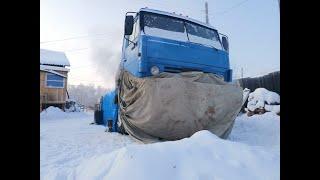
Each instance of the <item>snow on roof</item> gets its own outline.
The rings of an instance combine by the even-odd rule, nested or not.
[[[61,71],[65,71],[69,72],[71,70],[69,69],[64,67],[60,67],[47,65],[40,65],[40,70],[50,70]]]
[[[54,51],[50,50],[40,49],[40,64],[47,65],[51,65],[66,66],[70,66],[69,60],[67,58],[64,52]]]
[[[62,77],[66,78],[68,77],[64,75],[53,70],[49,70],[43,69],[40,68],[41,71],[49,72],[50,73],[55,74]]]
[[[211,25],[205,23],[197,20],[195,19],[190,18],[186,16],[183,16],[178,14],[162,11],[153,9],[145,8],[141,8],[140,11],[150,12],[164,15],[175,17],[190,21],[201,25],[209,28],[217,30],[216,29],[216,28]]]

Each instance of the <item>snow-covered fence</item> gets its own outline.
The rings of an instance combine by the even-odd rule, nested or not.
[[[276,92],[276,93],[280,94],[280,71],[276,71],[268,74],[264,76],[252,78],[244,78],[236,80],[240,85],[243,88],[247,88],[251,90],[252,92],[256,90],[258,88],[264,88],[270,91]]]

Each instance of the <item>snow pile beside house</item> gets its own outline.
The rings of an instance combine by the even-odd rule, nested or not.
[[[248,102],[247,106],[248,114],[249,116],[255,114],[262,114],[267,111],[269,112],[273,112],[277,114],[280,113],[280,97],[277,93],[266,90],[268,89],[262,88],[257,88],[255,91],[249,94]]]
[[[256,179],[280,179],[279,168],[279,156],[260,147],[256,146],[249,146],[245,144],[223,140],[206,130],[196,132],[193,136],[177,141],[140,145],[130,145],[114,152],[109,154],[100,154],[82,162],[76,169],[73,174],[69,176],[75,179],[115,179],[122,180],[130,178],[131,180],[152,179],[181,179],[185,180],[202,179],[236,179],[241,180]]]
[[[49,107],[43,110],[40,114],[40,120],[59,120],[69,118],[74,118],[81,117],[83,114],[82,109],[81,111],[77,111],[71,112],[73,111],[67,112],[69,111],[64,112],[64,111],[57,107],[51,106],[49,106]]]
[[[59,108],[57,107],[51,106],[43,110],[40,114],[40,119],[50,119],[65,118],[67,117],[67,114]]]

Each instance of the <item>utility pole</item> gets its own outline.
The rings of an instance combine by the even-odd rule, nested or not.
[[[243,68],[241,68],[241,78],[243,78]]]
[[[208,4],[209,3],[205,2],[205,10],[206,20],[206,24],[209,24],[208,9]]]

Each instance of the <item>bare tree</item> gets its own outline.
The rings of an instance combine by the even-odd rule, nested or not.
[[[92,84],[86,85],[81,84],[79,85],[70,85],[68,86],[68,90],[70,97],[70,98],[83,105],[90,108],[93,108],[94,106],[99,100],[101,96],[105,95],[108,90],[109,89],[104,88],[100,86],[96,87]]]

